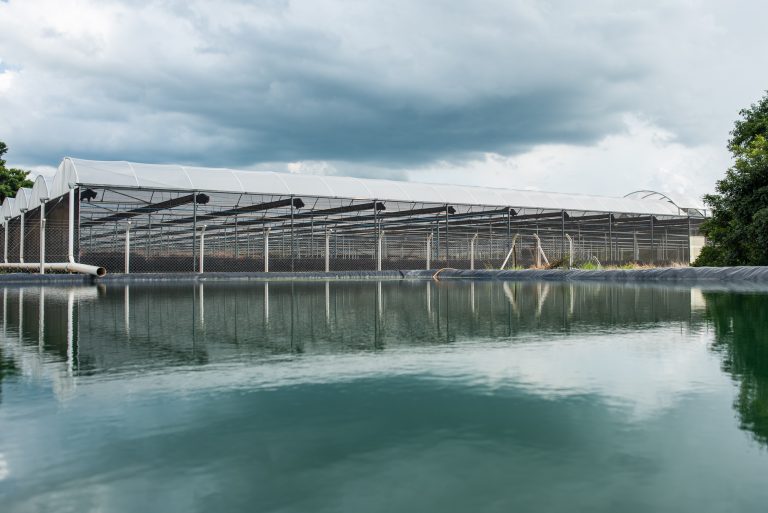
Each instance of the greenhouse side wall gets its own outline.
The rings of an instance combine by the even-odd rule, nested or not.
[[[470,205],[380,201],[362,199],[192,191],[176,191],[83,186],[77,192],[77,257],[81,263],[103,266],[111,273],[226,272],[290,272],[398,270],[435,268],[482,269],[519,268],[571,265],[614,265],[633,262],[661,265],[689,262],[692,236],[698,236],[699,219],[682,216],[659,216]],[[66,235],[59,222],[63,216],[55,209],[48,217],[57,220],[55,230]]]

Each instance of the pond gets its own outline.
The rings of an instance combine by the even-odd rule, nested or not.
[[[184,512],[271,511],[278,512],[562,512],[711,512],[766,511],[768,488],[768,291],[609,284],[479,282],[449,281],[228,282],[224,283],[1,288],[0,377],[0,508],[5,513],[33,511]]]

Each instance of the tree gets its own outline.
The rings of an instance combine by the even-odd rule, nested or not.
[[[0,141],[0,201],[4,201],[6,197],[12,197],[16,195],[17,190],[23,187],[31,187],[34,183],[28,179],[29,172],[21,169],[14,168],[6,169],[6,162],[3,158],[8,150],[7,146],[4,142]]]
[[[706,195],[704,200],[711,208],[713,215],[702,224],[701,230],[708,241],[694,265],[728,266],[735,265],[768,265],[768,92],[758,103],[740,111],[741,118],[736,121],[727,146],[734,158],[734,163],[727,171],[725,177],[717,182],[715,194]]]

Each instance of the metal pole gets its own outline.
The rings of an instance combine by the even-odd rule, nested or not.
[[[9,221],[6,219],[4,223],[4,263],[8,263],[8,239]]]
[[[566,214],[564,210],[562,210],[561,213],[561,258],[564,259],[565,255],[565,241],[566,243],[565,234],[565,218]]]
[[[377,244],[377,271],[382,271],[382,243],[384,232],[383,230],[379,230]]]
[[[324,266],[325,272],[330,272],[330,232],[327,228],[325,231],[325,244],[324,261],[325,259]]]
[[[24,264],[24,244],[25,234],[24,236],[25,228],[25,214],[26,210],[21,212],[20,217],[20,233],[19,256],[19,262]]]
[[[292,194],[290,198],[291,199],[290,222],[291,254],[291,272],[295,271],[294,270],[294,202],[293,204],[294,197]]]
[[[264,273],[269,272],[269,236],[271,228],[267,227],[264,231]]]
[[[651,248],[650,263],[654,263],[655,259],[655,255],[654,253],[655,249],[654,232],[654,219],[652,214],[650,217],[650,224]]]
[[[381,258],[381,236],[378,217],[378,212],[376,208],[376,201],[375,198],[373,202],[374,206],[374,221],[376,237],[377,237],[376,254],[377,270],[381,270],[381,264],[380,266]]]
[[[478,234],[476,233],[472,238],[470,241],[470,269],[473,270],[475,269],[475,244],[477,237],[478,239]]]
[[[74,236],[75,228],[74,230],[75,204],[75,189],[70,187],[69,194],[68,231],[68,257],[71,263],[74,261]]]
[[[431,267],[431,263],[432,243],[433,236],[434,235],[430,234],[427,236],[426,243],[426,268],[428,271]]]
[[[573,267],[573,241],[570,235],[569,234],[565,234],[565,238],[567,239],[569,246],[569,256],[568,260],[569,260],[568,264],[569,268]]]
[[[193,194],[193,220],[192,241],[193,273],[197,268],[197,205],[198,193],[196,190]]]
[[[612,222],[612,218],[613,216],[610,212],[608,216],[609,230],[609,249],[608,247],[609,262],[613,261],[613,245]]]
[[[449,264],[449,211],[447,203],[445,209],[445,219],[446,223],[445,232],[445,254],[446,268]]]
[[[125,237],[125,243],[124,266],[124,270],[125,274],[130,274],[130,231],[131,223],[132,222],[128,221],[126,226]]]
[[[203,225],[201,230],[200,239],[200,260],[199,273],[204,273],[205,239],[205,232],[207,225]]]
[[[45,274],[44,266],[45,268],[45,234],[46,218],[42,217],[40,221],[40,274]],[[40,216],[44,216],[43,209]],[[44,202],[41,208],[44,209]]]

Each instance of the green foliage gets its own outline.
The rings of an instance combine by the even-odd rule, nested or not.
[[[2,201],[7,197],[13,197],[19,188],[32,186],[33,182],[28,179],[29,172],[21,169],[6,167],[6,162],[3,158],[5,154],[8,150],[7,146],[4,142],[0,141],[0,201]]]
[[[764,312],[768,307],[768,296],[761,294],[740,294],[716,292],[704,293],[707,309],[707,317],[713,322],[715,341],[713,348],[722,354],[724,369],[734,377],[740,388],[734,403],[742,429],[749,430],[760,443],[768,446],[768,336],[768,316],[754,314],[758,312]]]
[[[768,93],[758,103],[740,111],[741,119],[736,121],[728,146],[734,157],[734,164],[726,173],[725,177],[717,182],[715,194],[705,196],[705,202],[712,208],[712,217],[704,222],[701,229],[708,242],[693,265],[699,266],[768,265]]]

